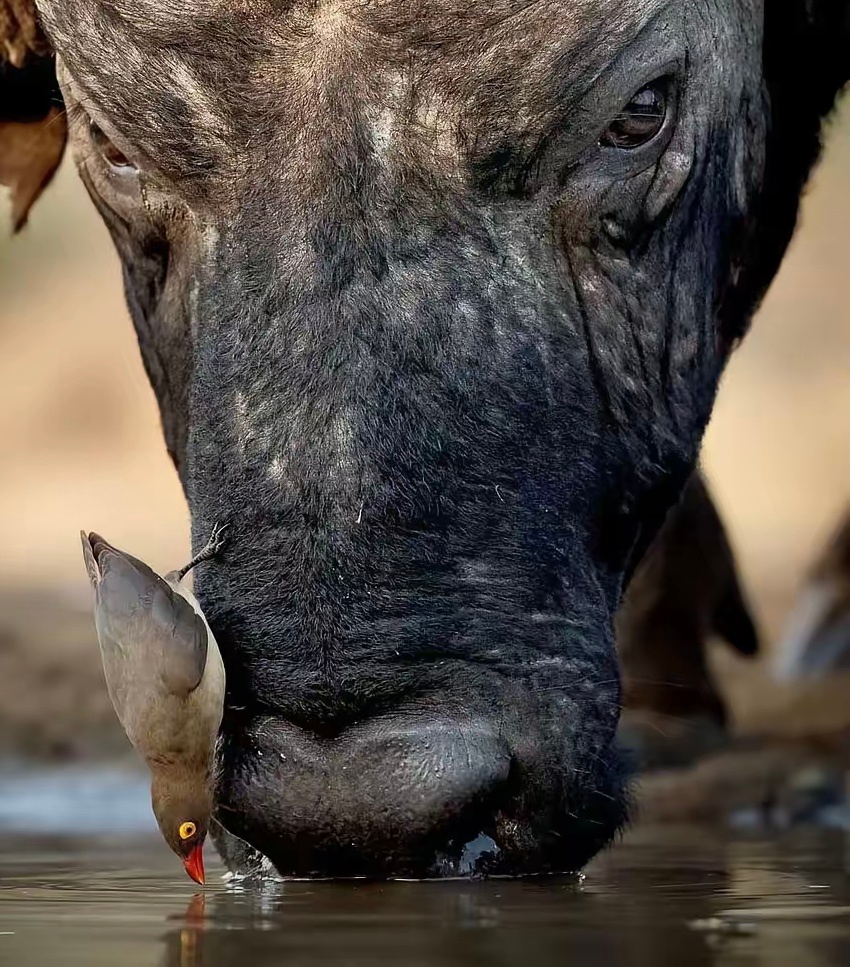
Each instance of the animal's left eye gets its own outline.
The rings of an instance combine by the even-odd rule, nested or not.
[[[611,123],[601,138],[601,145],[623,149],[632,149],[642,146],[656,137],[664,127],[667,115],[669,98],[665,82],[661,80],[646,86],[636,93],[622,111]]]
[[[138,170],[136,165],[115,145],[98,125],[92,121],[90,125],[90,130],[92,141],[108,165],[117,172],[126,173],[132,173]]]
[[[179,836],[184,841],[192,838],[196,832],[196,825],[192,822],[183,822],[179,828]]]

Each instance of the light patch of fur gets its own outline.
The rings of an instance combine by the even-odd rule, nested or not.
[[[329,428],[327,438],[327,443],[329,462],[333,468],[334,475],[347,484],[355,484],[358,476],[358,468],[355,451],[355,438],[352,422],[349,415],[341,410],[333,419]]]
[[[253,403],[248,395],[241,391],[237,391],[234,397],[233,414],[233,436],[240,456],[244,458],[249,450],[262,454],[269,452],[271,440],[271,427],[263,421],[264,403]]]
[[[458,136],[456,114],[453,106],[447,103],[444,98],[434,92],[418,101],[415,113],[414,122],[423,134],[435,162],[449,163],[453,166],[458,164],[460,156],[460,148]]]
[[[473,303],[466,300],[462,300],[458,302],[457,309],[460,316],[471,325],[477,324],[480,317],[480,312],[477,306]]]
[[[385,106],[378,113],[371,125],[372,139],[377,157],[384,162],[388,161],[393,132],[396,122],[395,110],[390,106]]]
[[[212,256],[218,245],[220,237],[220,233],[217,227],[208,223],[203,229],[201,235],[204,252],[207,256]]]
[[[386,78],[386,82],[382,95],[382,102],[371,123],[372,138],[376,156],[384,163],[388,162],[393,137],[396,132],[401,108],[407,88],[403,74],[398,71],[389,71]]]
[[[240,390],[234,397],[234,412],[233,416],[234,428],[234,438],[241,457],[244,457],[246,452],[247,444],[251,431],[247,398]]]
[[[222,120],[216,103],[217,99],[215,93],[199,81],[187,63],[181,58],[169,58],[169,69],[173,83],[185,96],[185,103],[190,107],[197,125],[226,145],[228,141],[228,131]]]
[[[278,484],[283,480],[285,471],[285,466],[284,462],[280,456],[275,456],[269,464],[267,472],[270,479]]]
[[[344,29],[347,16],[344,3],[339,0],[324,0],[320,5],[315,15],[314,22],[314,30],[317,40],[336,39]]]

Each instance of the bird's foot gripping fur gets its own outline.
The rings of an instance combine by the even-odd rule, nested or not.
[[[177,582],[182,581],[189,572],[198,565],[217,557],[227,542],[226,534],[229,524],[220,525],[216,523],[205,546],[185,567],[176,572]]]

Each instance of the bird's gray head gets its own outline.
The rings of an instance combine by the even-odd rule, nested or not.
[[[154,814],[161,832],[168,845],[180,858],[189,876],[198,883],[204,884],[203,846],[208,831],[212,805],[212,794],[208,775],[204,772],[193,774],[183,770],[178,771],[168,767],[159,768],[152,766],[151,800]]]

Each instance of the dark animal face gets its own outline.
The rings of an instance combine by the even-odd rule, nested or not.
[[[624,818],[622,783],[612,744],[620,700],[610,625],[624,582],[694,464],[723,363],[787,242],[800,185],[813,155],[820,109],[809,107],[804,142],[780,173],[770,167],[780,145],[765,86],[764,15],[760,0],[474,0],[278,2],[38,0],[59,67],[79,169],[120,250],[139,341],[201,543],[215,522],[230,523],[228,550],[199,580],[199,595],[225,655],[229,684],[218,800],[221,821],[289,873],[426,875],[470,868],[469,842],[486,835],[483,867],[507,872],[577,868],[611,837]],[[771,193],[787,198],[770,213],[781,241],[762,241]]]

